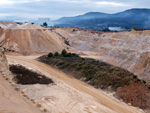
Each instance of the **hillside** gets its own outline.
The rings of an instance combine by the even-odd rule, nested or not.
[[[120,27],[124,29],[132,29],[133,27],[149,29],[149,17],[150,9],[131,9],[129,10],[128,10],[114,14],[109,14],[97,12],[90,12],[83,15],[81,15],[73,17],[65,17],[61,18],[56,21],[56,26],[71,27],[76,27],[84,29],[97,30],[104,30],[109,28],[110,27]]]
[[[104,59],[104,61],[111,63],[113,62],[114,65],[125,68],[139,76],[139,78],[145,80],[149,83],[150,83],[150,75],[149,77],[150,71],[149,63],[150,55],[150,32],[149,30],[139,31],[132,30],[131,32],[112,32],[114,33],[97,32],[81,30],[73,28],[69,28],[59,29],[59,28],[55,31],[66,37],[69,42],[70,45],[76,49],[82,51],[93,52],[96,56],[97,54],[97,59],[101,59],[100,58]]]
[[[54,32],[49,29],[46,29],[36,25],[22,24],[24,25],[16,26],[15,26],[11,28],[4,28],[6,29],[1,28],[0,31],[0,45],[4,48],[6,48],[6,50],[15,52],[24,54],[39,53],[43,53],[51,51],[60,51],[64,48],[67,48],[67,45],[63,42],[65,42],[64,39],[63,39]]]

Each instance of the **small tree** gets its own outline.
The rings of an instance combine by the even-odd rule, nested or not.
[[[45,23],[44,21],[43,26],[47,27],[48,26],[46,22]]]
[[[57,52],[55,52],[54,56],[59,56],[59,53]]]
[[[62,51],[62,55],[65,56],[67,55],[67,52],[64,48]]]
[[[53,53],[49,53],[48,56],[49,57],[53,57]]]

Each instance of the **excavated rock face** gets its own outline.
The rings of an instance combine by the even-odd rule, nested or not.
[[[150,52],[143,52],[145,53],[141,53],[140,57],[137,59],[136,63],[132,66],[131,71],[134,72],[139,75],[143,75],[141,76],[140,77],[140,78],[146,81],[150,84],[150,78],[149,73],[150,75]]]
[[[142,83],[137,83],[139,84],[131,84],[127,86],[122,88],[118,88],[116,93],[119,98],[123,100],[123,101],[127,103],[131,103],[133,106],[140,107],[140,108],[150,110],[150,89]]]
[[[4,76],[8,76],[10,72],[9,73],[9,68],[6,57],[4,53],[4,50],[3,52],[1,48],[0,51],[0,74],[2,74]]]
[[[150,30],[138,31],[133,30],[130,32],[121,32],[107,33],[86,31],[75,29],[77,30],[73,30],[73,28],[69,28],[67,29],[56,29],[56,31],[60,33],[62,35],[68,36],[68,40],[71,46],[79,50],[86,51],[94,52],[111,60],[117,64],[117,66],[120,66],[138,75],[139,75],[140,78],[145,80],[148,82],[150,82],[150,53],[149,55],[150,49]],[[63,32],[65,31],[66,33]]]

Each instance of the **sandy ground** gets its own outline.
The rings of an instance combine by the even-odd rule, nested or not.
[[[46,76],[52,78],[55,83],[55,85],[43,85],[35,84],[37,85],[20,86],[25,93],[26,94],[31,98],[41,105],[50,112],[55,113],[143,113],[143,111],[137,108],[128,105],[122,102],[121,102],[114,98],[110,96],[106,95],[107,94],[100,90],[98,90],[86,84],[67,75],[62,72],[47,65],[31,59],[31,57],[28,58],[28,59],[24,57],[10,56],[7,55],[8,60],[10,65],[11,64],[21,64],[31,69],[42,73]]]
[[[29,100],[25,97],[23,97],[23,94],[21,92],[17,91],[15,91],[13,86],[7,81],[9,80],[5,80],[4,77],[3,78],[1,74],[0,76],[0,85],[1,83],[0,88],[0,113],[41,113],[43,112],[39,110],[37,106],[36,108],[36,105],[35,105]]]

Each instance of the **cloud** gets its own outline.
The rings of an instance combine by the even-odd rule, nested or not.
[[[33,18],[37,19],[39,17],[49,17],[53,19],[57,19],[61,17],[68,16],[74,16],[83,14],[89,12],[98,12],[111,13],[115,13],[126,10],[126,9],[135,8],[142,8],[142,7],[146,8],[150,8],[149,3],[150,5],[150,0],[122,0],[124,1],[118,0],[0,0],[0,16],[4,16],[7,14],[7,15],[24,17],[29,18]],[[5,15],[1,15],[4,14],[6,14]]]
[[[6,0],[0,0],[0,4],[12,4],[13,2],[14,1]]]
[[[96,4],[103,5],[108,5],[111,6],[109,5],[116,6],[129,6],[129,5],[122,3],[112,2],[104,1],[100,1],[95,3],[98,3]]]

